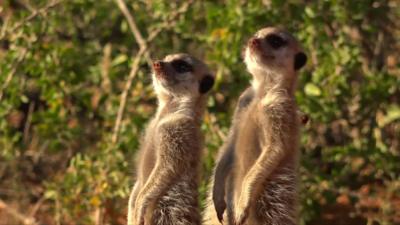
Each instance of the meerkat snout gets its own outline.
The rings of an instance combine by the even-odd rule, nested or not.
[[[162,72],[163,63],[162,62],[157,60],[157,62],[156,60],[153,64],[153,69],[154,69],[156,73],[158,73]]]
[[[257,38],[251,38],[248,43],[248,45],[252,51],[257,51],[261,50],[261,44],[259,39]]]
[[[153,64],[153,69],[156,76],[159,77],[164,75],[163,62],[161,61],[155,61]]]

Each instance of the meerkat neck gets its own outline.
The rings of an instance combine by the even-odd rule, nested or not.
[[[269,71],[263,71],[258,74],[254,74],[251,82],[252,86],[255,91],[259,96],[263,96],[270,92],[274,92],[277,91],[281,93],[284,93],[291,97],[294,97],[295,88],[296,84],[295,78],[295,74],[279,74],[279,72]]]
[[[170,98],[161,100],[159,102],[158,110],[157,114],[160,118],[160,116],[164,116],[168,114],[182,114],[189,117],[199,120],[202,118],[204,112],[205,104],[205,99],[201,97],[197,98],[189,97],[173,97],[171,96]]]

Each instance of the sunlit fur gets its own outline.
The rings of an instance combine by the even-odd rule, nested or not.
[[[206,104],[207,94],[199,92],[199,84],[204,77],[212,75],[207,66],[202,62],[186,54],[169,55],[162,60],[164,66],[162,72],[156,70],[153,75],[153,85],[158,97],[159,105],[155,116],[150,122],[142,139],[137,164],[137,178],[129,200],[128,225],[141,225],[141,221],[144,225],[199,225],[201,221],[198,203],[198,192],[199,170],[203,138],[200,129],[202,119]],[[177,74],[169,63],[176,59],[181,59],[191,64],[195,70],[184,74]]]
[[[211,225],[221,224],[218,220],[218,212],[223,219],[223,224],[234,225],[240,224],[255,225],[292,225],[297,224],[297,169],[299,156],[298,143],[300,121],[294,96],[297,80],[297,72],[294,66],[295,55],[302,51],[297,41],[286,30],[271,27],[260,30],[251,38],[244,51],[244,60],[248,70],[252,76],[251,87],[246,90],[240,98],[236,109],[229,136],[221,150],[212,182],[212,191],[210,191],[204,218],[204,224]],[[267,42],[263,41],[268,34],[275,34],[287,40],[287,45],[277,49],[271,48]],[[256,46],[253,40],[254,38],[260,40]]]

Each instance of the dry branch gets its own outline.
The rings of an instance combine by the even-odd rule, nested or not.
[[[176,21],[179,16],[185,13],[193,2],[193,0],[189,0],[184,3],[179,9],[170,14],[170,18],[163,22],[160,26],[149,32],[147,39],[142,44],[138,43],[140,47],[138,52],[134,58],[129,76],[128,76],[125,87],[120,97],[120,102],[112,136],[112,143],[116,143],[118,139],[119,132],[125,109],[128,93],[131,88],[133,80],[136,75],[139,68],[139,64],[143,56],[146,54],[150,55],[148,49],[148,43],[155,39],[159,33],[165,29],[168,29],[176,25]],[[126,13],[130,16],[125,17],[130,18],[134,21],[133,16],[126,9]],[[139,41],[142,37],[139,31],[137,30],[138,35],[139,33]],[[122,0],[115,0],[121,2],[124,4]],[[132,30],[133,34],[137,31]]]
[[[15,31],[38,16],[39,15],[47,13],[48,11],[49,10],[55,7],[59,4],[63,2],[63,0],[59,0],[57,1],[53,1],[51,2],[47,5],[42,8],[39,9],[34,11],[34,12],[25,18],[7,31],[1,33],[0,40],[1,40],[5,37],[7,33],[10,34],[14,33]]]
[[[134,36],[136,41],[141,49],[147,49],[147,43],[145,39],[143,37],[137,26],[134,18],[129,11],[124,1],[122,0],[115,0],[115,1],[126,19],[130,28],[130,29]],[[151,60],[148,51],[145,51],[144,54],[146,60],[149,65],[151,65]]]
[[[25,58],[28,51],[24,47],[21,52],[16,61],[12,67],[10,72],[8,74],[2,86],[1,85],[0,94],[0,101],[1,101],[3,97],[4,91],[8,86],[10,83],[17,70],[17,69],[21,63],[22,63]]]
[[[120,103],[118,111],[117,118],[115,123],[114,130],[112,138],[112,142],[115,143],[117,142],[119,130],[120,128],[122,119],[126,104],[128,93],[132,85],[133,79],[135,76],[139,68],[139,65],[141,58],[145,51],[145,49],[140,49],[138,53],[134,59],[130,73],[127,79],[127,81],[124,90],[121,95],[120,99]]]
[[[27,225],[36,225],[38,224],[34,218],[24,215],[12,207],[10,206],[0,199],[0,210],[3,210],[14,218],[21,222],[22,224]]]

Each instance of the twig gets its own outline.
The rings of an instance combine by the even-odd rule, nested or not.
[[[8,14],[5,14],[5,16],[3,16],[3,24],[0,30],[0,40],[5,36],[8,26],[10,22],[10,17],[12,17]]]
[[[33,111],[35,106],[35,102],[31,102],[29,105],[27,117],[24,127],[23,135],[23,139],[24,143],[27,143],[29,138],[30,126],[31,126],[32,118]]]
[[[207,114],[209,118],[209,124],[210,128],[213,132],[213,133],[217,134],[221,141],[222,139],[222,141],[226,140],[227,135],[222,132],[220,128],[219,128],[215,126],[219,126],[218,125],[216,121],[216,117],[215,116],[211,116],[208,112]]]
[[[100,205],[96,210],[95,213],[95,225],[103,225],[103,211]]]
[[[34,12],[35,10],[31,5],[30,3],[25,1],[26,0],[17,0],[18,3],[23,6],[23,7],[31,12]]]
[[[45,14],[47,11],[61,3],[64,0],[60,0],[56,1],[53,1],[49,3],[49,4],[38,10],[35,10],[32,14],[25,18],[14,26],[9,30],[7,32],[3,32],[1,36],[0,35],[0,40],[4,38],[6,35],[6,33],[13,33],[18,29],[27,23],[32,20],[36,17],[41,14]]]
[[[106,44],[103,50],[103,57],[102,61],[101,70],[102,79],[101,88],[107,93],[111,92],[111,82],[109,76],[111,60],[112,45],[109,43],[107,44]]]
[[[37,201],[33,208],[30,211],[29,216],[31,217],[35,217],[36,214],[45,201],[47,199],[43,196],[38,200],[40,201]]]
[[[187,11],[189,7],[194,1],[195,0],[187,0],[180,8],[172,13],[171,12],[170,18],[163,22],[160,27],[156,29],[149,33],[147,40],[147,44],[148,43],[154,39],[164,28],[170,28],[176,25],[176,19],[181,15],[187,12]]]
[[[18,29],[33,19],[40,14],[44,14],[45,13],[50,9],[56,6],[62,2],[64,0],[60,0],[56,1],[55,0],[50,3],[44,7],[38,10],[36,10],[29,16],[25,18],[14,26],[8,30],[7,29],[7,25],[9,21],[9,19],[7,16],[5,23],[0,32],[0,40],[2,40],[6,35],[7,37],[7,33],[14,33],[14,31]],[[7,76],[3,84],[0,88],[0,102],[2,99],[4,94],[4,90],[7,88],[16,72],[18,67],[24,60],[28,51],[25,47],[21,53],[18,57],[11,70]],[[30,43],[28,47],[29,48],[34,43]],[[39,38],[34,41],[35,43]]]
[[[143,37],[137,26],[134,18],[129,11],[124,1],[122,0],[114,0],[117,4],[121,11],[125,17],[132,32],[141,50],[142,49],[147,49],[147,43],[145,39]],[[145,53],[144,51],[144,55],[148,64],[151,65],[151,61],[148,50]]]
[[[22,48],[22,52],[17,59],[17,60],[12,67],[11,71],[10,71],[5,80],[2,86],[1,85],[0,94],[0,100],[1,102],[4,92],[4,90],[7,88],[16,72],[18,67],[22,62],[25,58],[28,51],[24,48],[23,50]]]
[[[133,80],[139,68],[139,64],[142,57],[148,50],[148,44],[164,29],[168,29],[176,24],[176,20],[178,16],[186,12],[191,4],[193,3],[193,0],[190,0],[185,2],[180,8],[172,13],[169,19],[165,21],[158,27],[150,32],[146,40],[144,45],[139,50],[133,61],[130,73],[127,79],[125,87],[121,95],[120,99],[120,103],[113,131],[112,138],[112,143],[116,143],[118,139],[119,132],[125,109],[128,94],[130,89],[132,85]]]
[[[133,79],[138,71],[139,67],[140,60],[145,51],[145,49],[140,49],[138,53],[134,59],[130,73],[127,79],[127,81],[124,90],[121,95],[120,100],[120,104],[118,110],[117,118],[115,124],[112,138],[112,142],[115,143],[117,142],[119,131],[121,124],[122,119],[126,104],[128,93],[132,85]]]
[[[4,209],[7,213],[11,215],[19,221],[20,221],[25,225],[36,225],[38,224],[34,218],[30,217],[27,216],[22,214],[15,209],[10,206],[0,199],[0,209]]]

